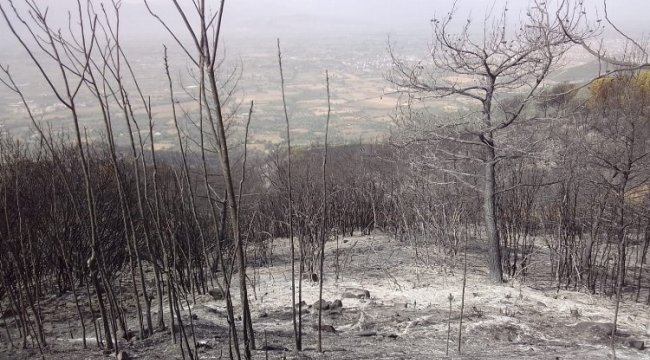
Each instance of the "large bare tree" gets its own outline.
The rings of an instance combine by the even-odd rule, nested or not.
[[[536,0],[531,3],[520,23],[513,27],[508,24],[508,9],[504,8],[500,14],[487,13],[480,29],[484,35],[475,36],[470,18],[460,26],[454,21],[458,16],[454,7],[447,15],[432,20],[433,36],[429,57],[419,61],[409,61],[398,58],[392,51],[393,67],[388,79],[395,84],[405,103],[399,116],[411,123],[414,118],[427,118],[428,126],[419,128],[410,138],[410,142],[432,144],[428,166],[436,168],[457,182],[468,185],[482,194],[484,223],[489,245],[488,263],[491,279],[502,282],[501,245],[497,215],[497,171],[499,163],[505,160],[525,156],[529,152],[525,149],[514,149],[503,141],[508,129],[518,124],[532,120],[528,113],[532,101],[555,66],[573,42],[566,33],[571,32],[583,40],[587,34],[578,28],[582,17],[578,7],[569,2],[561,4],[559,9],[552,8],[548,1]],[[443,99],[454,102],[470,110],[455,118],[442,121],[430,121],[432,115],[425,108],[431,99]],[[462,164],[468,165],[462,170]]]

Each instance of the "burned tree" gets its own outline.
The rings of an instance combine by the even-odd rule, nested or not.
[[[497,189],[498,164],[510,159],[528,156],[534,141],[522,141],[515,147],[504,140],[509,129],[521,123],[538,120],[528,111],[534,98],[542,87],[544,81],[572,43],[563,29],[568,28],[577,33],[579,15],[574,14],[576,9],[568,5],[560,9],[566,16],[559,20],[544,1],[535,1],[529,9],[523,22],[513,29],[508,26],[506,8],[492,21],[493,14],[488,14],[483,25],[484,36],[480,39],[473,35],[470,18],[458,33],[452,33],[452,27],[457,16],[455,8],[441,19],[432,19],[433,39],[430,55],[425,60],[410,62],[399,58],[392,52],[393,68],[389,78],[403,97],[404,104],[397,118],[409,127],[406,143],[428,144],[426,166],[436,169],[453,182],[468,185],[481,194],[483,201],[483,219],[489,246],[488,261],[491,279],[500,283],[503,279],[501,245],[497,215]],[[455,119],[432,120],[426,108],[431,99],[447,99],[469,109]],[[561,24],[566,18],[569,23]]]

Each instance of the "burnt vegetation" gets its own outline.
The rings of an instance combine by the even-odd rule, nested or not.
[[[218,49],[223,7],[211,14],[202,0],[187,8],[172,0],[186,26],[188,42],[178,40],[196,81],[194,112],[177,106],[174,95],[175,82],[162,49],[161,74],[166,75],[170,89],[169,108],[179,140],[174,152],[157,150],[152,106],[119,43],[120,2],[97,8],[93,2],[78,1],[68,30],[50,27],[46,10],[29,0],[16,7],[11,0],[0,5],[2,15],[51,92],[68,111],[74,130],[71,135],[57,135],[40,122],[8,67],[2,67],[1,82],[22,100],[27,120],[32,122],[36,141],[22,141],[4,133],[0,138],[0,294],[2,339],[12,350],[31,349],[44,356],[56,349],[57,323],[66,322],[82,348],[116,354],[134,337],[143,340],[163,332],[182,358],[198,359],[197,329],[191,306],[204,294],[225,301],[228,329],[222,329],[223,357],[251,359],[253,350],[263,348],[264,339],[255,326],[248,301],[260,271],[275,262],[274,239],[291,238],[292,317],[296,351],[304,346],[302,301],[303,283],[322,283],[345,277],[344,259],[337,250],[326,258],[324,246],[358,234],[384,233],[416,251],[412,262],[423,266],[439,263],[452,267],[467,261],[467,252],[487,253],[485,277],[495,282],[533,281],[549,288],[566,289],[650,304],[650,280],[647,261],[650,244],[650,77],[642,61],[613,61],[616,70],[587,84],[550,84],[545,80],[569,48],[599,34],[583,23],[582,8],[569,1],[552,11],[544,2],[536,2],[522,31],[509,38],[505,16],[488,25],[487,40],[474,43],[467,26],[457,34],[448,34],[454,14],[434,23],[434,50],[430,62],[409,63],[393,53],[394,67],[388,79],[402,94],[392,134],[377,143],[337,145],[290,146],[290,118],[285,111],[288,141],[261,155],[247,148],[248,125],[255,120],[255,103],[238,105],[248,113],[245,118],[230,113],[232,84],[220,77]],[[81,93],[90,98],[105,127],[102,141],[89,141],[77,103]],[[428,98],[464,98],[471,103],[466,113],[430,114],[426,105]],[[53,299],[68,295],[76,317],[65,320],[50,309]],[[119,121],[129,128],[127,144],[117,145],[112,126]],[[246,129],[242,142],[229,134],[234,124]],[[449,74],[472,77],[472,82],[443,81]],[[329,75],[324,75],[323,100],[330,101]],[[55,63],[57,73],[45,71],[43,62]],[[318,322],[318,351],[322,351],[320,333],[324,326]],[[323,272],[324,261],[332,264],[333,272]]]

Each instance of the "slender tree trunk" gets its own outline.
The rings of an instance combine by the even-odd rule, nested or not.
[[[626,239],[625,208],[625,196],[627,183],[629,178],[630,164],[628,164],[627,171],[621,171],[622,178],[618,195],[617,233],[618,240],[618,267],[615,292],[616,290],[615,308],[613,324],[611,335],[611,340],[610,344],[613,356],[616,360],[616,346],[615,341],[621,297],[622,287],[624,282],[625,272],[625,259]]]
[[[297,352],[302,350],[302,335],[300,323],[302,318],[302,304],[298,303],[298,309],[296,309],[296,283],[295,278],[296,274],[295,265],[294,223],[293,217],[294,213],[293,206],[292,175],[291,150],[291,145],[290,126],[285,93],[285,82],[283,72],[281,51],[279,38],[277,39],[278,55],[278,59],[280,74],[282,98],[286,125],[287,147],[287,170],[288,212],[289,233],[290,241],[291,271],[292,314],[293,314],[292,320],[294,333],[294,338]]]
[[[236,254],[239,270],[240,301],[242,306],[243,320],[243,333],[245,345],[245,355],[246,359],[251,359],[251,355],[250,350],[255,348],[254,334],[251,332],[252,326],[246,279],[246,260],[244,251],[245,247],[240,231],[238,210],[234,190],[229,154],[221,109],[215,72],[214,68],[208,71],[209,83],[216,109],[216,118],[217,122],[216,126],[212,126],[213,131],[215,131],[214,135],[218,142],[222,170],[225,182],[226,192],[227,197],[226,202],[236,247]]]
[[[322,202],[323,206],[320,245],[319,284],[319,298],[318,321],[318,352],[323,352],[322,345],[322,311],[324,274],[325,244],[327,236],[327,227],[328,223],[327,218],[327,194],[327,183],[326,178],[328,151],[328,133],[331,109],[330,98],[329,75],[326,69],[326,80],[327,102],[328,108],[326,121],[324,145],[322,169]]]

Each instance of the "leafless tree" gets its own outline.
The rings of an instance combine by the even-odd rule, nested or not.
[[[196,67],[200,77],[200,84],[202,104],[201,113],[205,113],[208,125],[214,140],[217,144],[221,170],[223,175],[226,195],[225,201],[229,218],[230,229],[234,238],[238,265],[240,298],[242,309],[243,326],[242,330],[245,347],[245,358],[251,359],[251,349],[255,349],[255,341],[251,318],[246,279],[246,267],[245,246],[239,223],[239,203],[236,198],[232,168],[227,138],[217,73],[219,44],[225,1],[221,0],[219,9],[216,13],[210,14],[205,0],[192,0],[192,11],[187,10],[176,0],[171,0],[186,27],[190,40],[190,44],[186,46],[170,29],[166,22],[157,15],[145,0],[145,3],[150,12],[174,38]],[[187,46],[193,46],[196,52],[193,56]],[[195,18],[196,24],[190,20]]]
[[[33,23],[33,27],[28,24],[25,18],[11,1],[4,5],[0,5],[0,11],[11,32],[25,50],[43,78],[62,105],[69,110],[73,122],[77,148],[81,162],[86,191],[86,206],[92,253],[87,262],[96,294],[100,293],[100,280],[99,275],[101,271],[99,248],[97,237],[97,223],[95,201],[91,181],[91,172],[85,150],[77,104],[78,95],[86,80],[91,66],[91,56],[96,45],[97,21],[97,15],[89,20],[84,17],[82,3],[77,0],[78,21],[77,38],[73,34],[71,42],[62,37],[62,33],[51,27],[47,15],[34,1],[27,1],[29,17]],[[108,316],[102,295],[98,297],[99,305],[104,324],[105,335],[109,350],[114,347],[108,322]],[[58,79],[46,71],[43,64],[43,60],[36,55],[36,51],[42,51],[48,59],[54,62],[58,68]],[[10,11],[16,20],[12,20],[9,16]],[[20,25],[24,26],[22,30],[16,27]]]
[[[428,165],[449,174],[456,182],[470,186],[483,196],[483,215],[489,246],[488,261],[491,279],[500,283],[503,279],[501,260],[501,243],[497,215],[497,165],[506,160],[529,155],[528,148],[513,149],[500,138],[513,126],[532,120],[526,112],[548,75],[572,43],[564,29],[578,32],[579,16],[573,14],[579,9],[568,4],[561,11],[574,17],[568,24],[556,18],[547,1],[534,1],[527,11],[525,19],[513,29],[507,23],[507,7],[498,16],[486,15],[482,30],[485,35],[481,38],[473,36],[470,18],[457,34],[451,30],[457,15],[454,8],[445,16],[432,20],[434,37],[429,56],[424,60],[413,62],[400,59],[393,52],[393,69],[389,78],[403,96],[405,108],[399,115],[401,121],[411,121],[418,117],[431,117],[422,106],[432,99],[445,99],[470,106],[469,113],[455,119],[442,122],[430,121],[428,127],[420,129],[406,141],[410,143],[425,142],[431,144]],[[469,164],[483,169],[483,174],[479,175],[473,171],[466,172],[454,167],[459,164]],[[514,98],[508,95],[514,92],[522,94]],[[452,144],[448,146],[441,146],[444,141]]]
[[[329,236],[328,221],[328,195],[327,172],[328,150],[328,138],[330,121],[331,109],[330,81],[328,71],[326,70],[325,75],[326,81],[327,103],[327,112],[325,128],[325,134],[323,151],[322,172],[322,219],[322,224],[320,236],[320,250],[319,273],[319,304],[322,304],[323,300],[324,267],[325,255],[325,245],[326,241]],[[322,316],[323,306],[318,306],[318,351],[323,353],[322,342]]]
[[[288,210],[288,217],[291,261],[292,291],[292,304],[294,335],[297,350],[302,351],[302,278],[304,266],[303,261],[303,252],[300,250],[299,277],[298,300],[296,303],[296,286],[295,255],[294,232],[294,220],[293,197],[291,165],[291,144],[290,125],[285,92],[285,82],[282,63],[282,57],[280,43],[280,39],[277,40],[278,54],[278,60],[280,75],[282,97],[283,107],[286,125],[287,149],[287,178]]]

